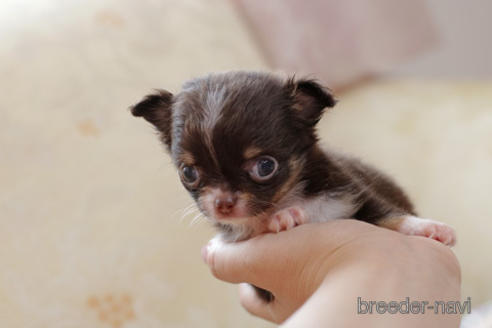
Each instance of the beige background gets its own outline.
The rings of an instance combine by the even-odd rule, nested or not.
[[[396,69],[391,74],[397,76],[406,76],[442,78],[460,78],[489,80],[492,76],[492,38],[489,32],[492,28],[492,22],[490,18],[490,12],[492,12],[492,2],[488,0],[475,0],[471,1],[453,0],[439,1],[427,0],[427,6],[435,25],[438,30],[439,44],[427,52]]]
[[[190,224],[194,215],[183,216],[183,211],[192,201],[180,185],[170,161],[149,125],[131,116],[126,108],[155,87],[164,87],[176,92],[184,80],[206,72],[233,69],[266,69],[261,56],[228,3],[220,1],[152,1],[140,2],[128,0],[82,1],[7,1],[0,4],[0,182],[0,325],[7,327],[270,327],[267,323],[249,316],[237,303],[236,287],[214,280],[200,260],[199,249],[214,233],[205,223]],[[410,193],[422,215],[449,223],[456,228],[459,241],[455,250],[463,266],[463,295],[472,297],[474,306],[492,297],[491,264],[489,252],[492,248],[490,194],[492,187],[492,82],[447,82],[400,79],[374,82],[339,96],[341,103],[319,123],[323,142],[341,150],[357,154],[395,176]]]

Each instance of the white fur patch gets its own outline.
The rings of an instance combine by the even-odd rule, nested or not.
[[[340,198],[332,198],[325,194],[311,199],[304,199],[294,202],[289,206],[298,206],[303,209],[305,214],[307,223],[318,222],[324,222],[339,219],[346,219],[351,217],[357,209],[353,201],[350,197]]]
[[[204,108],[204,118],[203,122],[201,122],[204,133],[211,134],[214,127],[218,120],[220,119],[221,115],[222,106],[224,102],[225,94],[225,88],[216,87],[215,89],[208,92],[206,96],[206,100]]]
[[[222,105],[225,99],[225,89],[218,86],[212,90],[207,92],[206,97],[204,109],[204,114],[203,119],[200,123],[201,129],[203,134],[212,158],[217,165],[219,162],[215,153],[212,141],[212,136],[214,127],[221,117],[222,109]]]

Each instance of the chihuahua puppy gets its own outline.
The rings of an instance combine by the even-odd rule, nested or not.
[[[326,108],[334,107],[336,102],[330,91],[313,80],[303,79],[284,79],[268,73],[252,72],[230,72],[210,75],[192,80],[184,84],[181,92],[176,95],[162,89],[148,96],[131,108],[133,115],[142,117],[156,127],[164,144],[171,155],[183,185],[191,195],[204,215],[218,228],[220,237],[223,241],[239,241],[267,232],[279,232],[306,223],[350,218],[364,221],[409,235],[425,236],[451,246],[456,240],[454,230],[445,224],[417,217],[413,206],[403,191],[386,175],[354,158],[323,149],[319,145],[315,127]],[[273,298],[268,292],[260,290],[260,296],[269,301]]]

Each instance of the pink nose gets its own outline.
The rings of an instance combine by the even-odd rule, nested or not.
[[[225,193],[223,194],[218,196],[215,200],[214,204],[217,211],[222,214],[226,215],[231,213],[236,203],[237,198],[233,195],[230,193]]]

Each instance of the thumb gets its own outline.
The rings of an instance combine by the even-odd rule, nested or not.
[[[224,242],[220,237],[213,238],[207,245],[202,248],[202,255],[203,259],[208,266],[215,277],[221,280],[232,283],[248,282],[256,285],[260,287],[265,283],[265,276],[263,275],[264,267],[267,262],[268,252],[265,247],[271,242],[269,235],[262,235],[246,241],[231,243]]]

